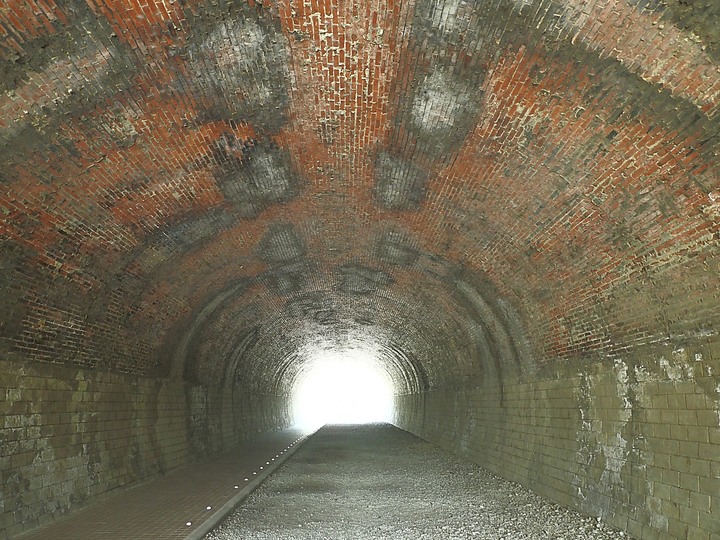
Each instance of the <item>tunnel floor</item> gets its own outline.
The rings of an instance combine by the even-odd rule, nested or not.
[[[610,528],[596,520],[552,503],[513,483],[502,479],[468,461],[456,457],[404,431],[386,424],[359,426],[325,426],[314,435],[215,530],[206,536],[206,540],[268,539],[464,539],[468,538],[517,540],[528,539],[608,539],[628,538],[624,533]]]

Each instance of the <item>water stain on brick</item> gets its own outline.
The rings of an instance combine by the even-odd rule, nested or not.
[[[383,207],[390,210],[415,210],[419,208],[425,196],[428,172],[420,166],[395,155],[382,151],[378,156],[375,163],[375,187],[374,192],[376,201]]]
[[[191,249],[209,238],[216,236],[221,232],[231,226],[234,222],[234,217],[222,209],[216,209],[199,215],[186,218],[173,225],[168,226],[157,235],[155,243],[167,248],[179,247],[183,250]]]
[[[253,8],[243,4],[228,8],[232,15],[217,14],[221,22],[214,27],[205,29],[210,34],[205,37],[202,27],[196,30],[197,35],[204,37],[203,41],[190,48],[190,69],[207,74],[202,83],[208,86],[197,88],[212,100],[219,114],[235,120],[246,120],[264,133],[275,133],[287,120],[288,94],[287,89],[289,74],[288,68],[289,51],[286,39],[279,29],[277,22],[267,9]],[[211,16],[205,22],[212,22]]]
[[[81,116],[84,112],[105,101],[108,87],[115,92],[128,88],[138,69],[130,51],[107,37],[112,33],[104,21],[95,17],[86,8],[81,10],[71,27],[53,36],[32,41],[27,49],[28,53],[9,63],[0,72],[0,86],[4,91],[0,97],[0,111],[5,127],[0,132],[0,165],[3,170],[0,181],[10,181],[15,177],[13,156],[17,156],[18,151],[28,154],[35,152],[50,153],[58,143],[58,139],[51,141],[48,135],[58,132],[67,115]],[[62,143],[70,153],[76,152],[74,141],[67,140]]]
[[[472,118],[476,112],[477,106],[472,100],[472,87],[466,82],[457,78],[447,69],[437,68],[426,75],[420,83],[417,91],[413,98],[411,108],[411,120],[413,128],[431,139],[438,139],[452,136],[462,128],[468,117]],[[436,141],[443,146],[443,141]]]
[[[437,51],[441,54],[450,47],[462,48],[464,52],[474,53],[481,50],[484,46],[488,32],[492,35],[494,33],[489,30],[495,23],[491,21],[482,13],[483,7],[481,3],[458,0],[420,0],[415,4],[412,32],[414,39]]]
[[[443,155],[459,144],[473,127],[480,107],[479,97],[483,96],[477,81],[459,79],[450,70],[438,66],[423,77],[412,99],[410,110],[410,120],[412,128],[431,155]]]
[[[118,104],[115,104],[105,110],[99,111],[97,115],[84,116],[81,120],[88,131],[95,130],[100,137],[88,141],[97,153],[107,152],[107,143],[118,149],[129,148],[135,144],[140,134],[136,129],[133,121],[137,119],[139,114]]]
[[[265,234],[259,243],[256,249],[257,256],[269,266],[268,270],[258,278],[277,294],[286,295],[300,291],[314,270],[315,266],[313,262],[306,257],[307,252],[302,240],[292,225],[285,223],[279,223],[272,226]]]
[[[70,20],[70,24],[63,24],[56,20],[55,32],[45,35],[36,31],[34,37],[24,43],[21,52],[6,42],[3,43],[3,58],[6,59],[0,72],[0,93],[15,90],[35,73],[49,71],[53,63],[59,58],[83,52],[88,43],[93,40],[108,42],[113,41],[107,37],[111,34],[110,28],[102,18],[96,18],[86,3],[76,3],[62,7],[66,17]],[[89,40],[90,35],[93,39]]]
[[[427,159],[448,163],[475,125],[482,108],[484,93],[483,89],[484,71],[479,58],[473,57],[466,63],[460,64],[446,58],[435,57],[417,65],[409,89],[401,96],[398,107],[392,144],[400,148],[408,146],[403,134],[407,132],[412,138],[412,146],[416,148],[415,152]]]
[[[382,261],[401,266],[411,266],[417,261],[420,255],[418,250],[402,232],[388,231],[378,238],[376,250],[378,259]]]
[[[393,283],[393,277],[386,273],[380,270],[357,264],[346,264],[338,269],[341,279],[339,290],[346,293],[362,295],[373,293]]]
[[[311,316],[316,312],[324,308],[326,304],[326,298],[317,293],[309,293],[301,296],[290,299],[287,300],[284,306],[285,311],[289,317],[300,318]]]
[[[691,38],[703,44],[716,62],[720,60],[720,15],[720,4],[712,1],[700,2],[688,0],[625,0],[631,5],[642,11],[652,12],[660,14],[663,20],[690,34]]]
[[[146,239],[127,264],[135,264],[144,273],[150,275],[173,259],[193,249],[208,239],[217,235],[231,227],[236,222],[236,217],[223,209],[214,209],[201,215],[187,216],[175,223],[167,225]]]
[[[277,294],[282,295],[287,295],[297,293],[304,289],[310,278],[317,269],[315,264],[311,261],[303,258],[294,260],[286,263],[277,265],[267,272],[260,276],[260,279],[272,290]]]
[[[269,264],[274,264],[286,262],[303,256],[306,252],[303,243],[292,224],[276,224],[269,229],[261,240],[257,248],[258,256],[263,260]]]
[[[240,217],[251,218],[256,216],[270,205],[289,201],[296,197],[300,190],[300,181],[293,165],[288,151],[269,143],[256,143],[243,145],[240,158],[223,159],[224,170],[218,174],[218,185],[228,201],[233,207]]]
[[[457,28],[464,22],[464,11],[469,11],[470,7],[467,2],[459,0],[451,0],[447,2],[443,2],[439,0],[433,0],[429,20],[433,26],[445,31]]]

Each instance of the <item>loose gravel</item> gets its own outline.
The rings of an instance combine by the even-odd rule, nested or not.
[[[466,460],[461,459],[395,427],[384,424],[358,426],[326,426],[311,438],[215,530],[206,536],[206,540],[271,540],[294,539],[330,540],[396,539],[421,540],[426,539],[551,540],[615,540],[629,538],[625,533],[611,528],[598,521],[548,501],[517,484],[503,479]]]

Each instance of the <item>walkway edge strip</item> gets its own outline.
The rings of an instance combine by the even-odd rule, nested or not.
[[[201,540],[207,534],[220,524],[230,512],[234,510],[239,504],[264,482],[264,480],[296,452],[315,432],[304,436],[288,450],[263,470],[258,472],[258,475],[227,502],[209,517],[198,527],[186,536],[184,540]]]

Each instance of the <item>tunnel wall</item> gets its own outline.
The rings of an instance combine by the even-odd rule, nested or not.
[[[4,417],[2,433],[3,475],[2,482],[3,502],[0,531],[9,536],[47,522],[113,489],[148,478],[188,463],[189,457],[184,389],[181,384],[163,384],[160,380],[50,365],[42,366],[5,361],[0,364],[5,387],[2,393]]]
[[[0,399],[2,462],[0,537],[35,525],[110,490],[159,474],[230,446],[247,435],[284,426],[288,418],[284,397],[262,393],[295,369],[292,348],[328,338],[378,343],[407,375],[407,385],[432,391],[399,399],[401,425],[541,491],[649,537],[708,531],[707,509],[717,514],[717,466],[708,464],[706,443],[718,448],[717,428],[703,423],[715,414],[717,353],[677,342],[716,336],[720,327],[717,255],[720,208],[717,167],[720,88],[716,2],[566,0],[355,2],[258,2],[234,1],[144,2],[48,0],[0,8],[0,229],[0,356],[3,360]],[[671,349],[625,353],[636,344],[675,342]],[[250,355],[254,326],[267,342]],[[518,314],[505,314],[498,296]]]
[[[551,499],[607,521],[638,538],[716,538],[720,527],[720,464],[717,453],[720,434],[720,348],[717,343],[684,348],[659,348],[621,360],[571,365],[498,383],[491,380],[478,386],[436,389],[422,394],[397,396],[397,425],[473,461],[499,475],[518,482]]]
[[[0,538],[5,539],[57,519],[116,489],[128,487],[190,464],[195,460],[225,450],[257,434],[286,426],[289,420],[288,405],[282,397],[237,392],[230,394],[190,385],[179,379],[145,377],[52,365],[41,365],[12,361],[0,361],[2,375],[0,441],[2,472],[0,479]]]

